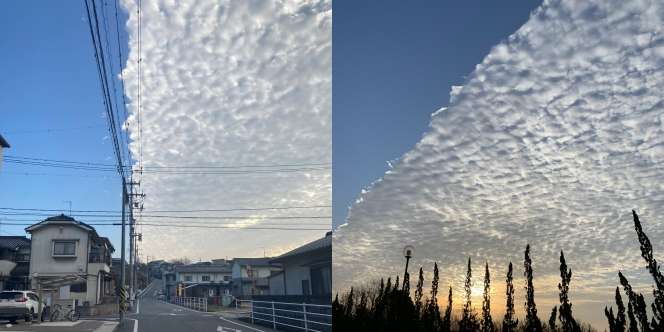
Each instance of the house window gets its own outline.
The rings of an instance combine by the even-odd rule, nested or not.
[[[201,280],[204,281],[208,281],[209,283],[210,279],[210,276],[208,275],[203,275]]]
[[[74,284],[70,285],[70,292],[77,292],[81,293],[83,292],[87,292],[87,284],[85,283],[76,283],[78,284]]]
[[[76,257],[76,240],[53,240],[53,256],[57,256]]]
[[[185,276],[184,278],[186,282],[191,282],[192,280],[192,276]]]
[[[223,275],[223,279],[226,283],[227,282],[231,280],[231,277],[227,275],[225,275],[224,277]]]

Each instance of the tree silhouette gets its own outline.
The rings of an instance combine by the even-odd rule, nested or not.
[[[557,330],[556,327],[557,309],[557,308],[555,305],[552,309],[550,317],[548,322],[549,328],[550,331],[553,332]]]
[[[605,315],[607,318],[609,325],[609,332],[625,332],[626,325],[625,312],[625,308],[621,297],[620,292],[618,287],[616,287],[615,297],[617,306],[617,312],[615,316],[614,316],[612,308],[605,307]]]
[[[639,326],[642,332],[649,332],[651,331],[648,320],[645,301],[643,295],[635,293],[632,288],[628,281],[620,271],[619,273],[619,278],[620,282],[624,289],[628,297],[630,305],[633,311],[633,315],[630,315],[630,320],[634,317]],[[630,322],[630,331],[632,328],[632,322]]]
[[[638,327],[638,323],[635,317],[633,309],[632,304],[631,302],[628,302],[628,307],[629,327],[629,332],[639,332]]]
[[[486,261],[485,266],[484,288],[483,295],[482,318],[482,332],[493,332],[495,329],[492,319],[490,311],[490,274],[488,264]]]
[[[525,307],[526,313],[525,332],[542,332],[542,325],[537,315],[537,311],[534,296],[533,274],[532,261],[530,257],[530,247],[528,243],[525,251],[524,260],[524,274],[526,281],[526,298]]]
[[[428,331],[437,331],[440,329],[441,321],[439,306],[438,307],[437,299],[439,276],[439,272],[438,267],[436,262],[434,265],[434,272],[430,294],[430,297],[428,301],[422,317],[424,328]]]
[[[569,285],[571,280],[572,270],[567,267],[563,251],[561,249],[560,258],[560,269],[561,283],[558,284],[560,305],[559,316],[561,323],[561,328],[563,332],[580,332],[580,329],[572,315],[572,305],[569,300]]]
[[[468,261],[466,277],[464,286],[465,294],[465,303],[463,308],[462,317],[459,323],[459,332],[466,332],[477,331],[479,327],[477,320],[473,312],[471,298],[472,284],[471,280],[472,276],[471,260],[469,256]]]
[[[423,271],[422,267],[420,267],[419,272],[418,282],[416,287],[415,296],[414,302],[415,302],[416,313],[418,317],[421,315],[422,307],[423,288],[424,280]]]
[[[448,295],[448,302],[444,317],[443,316],[441,327],[441,331],[446,332],[450,332],[451,330],[451,324],[452,316],[451,318],[453,301],[452,296],[452,288],[450,285]]]
[[[512,275],[513,271],[513,267],[510,261],[506,278],[506,305],[505,314],[503,319],[502,330],[504,332],[514,332],[518,324],[518,319],[515,319],[514,302],[514,294],[513,277]]]
[[[649,239],[643,231],[640,221],[636,212],[632,210],[633,213],[634,225],[640,245],[641,254],[647,264],[649,271],[655,282],[655,287],[653,290],[654,301],[651,305],[653,315],[653,319],[651,324],[651,328],[656,331],[664,331],[664,275],[660,272],[660,267],[653,254],[652,246]]]

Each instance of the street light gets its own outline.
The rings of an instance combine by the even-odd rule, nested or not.
[[[405,289],[406,284],[407,280],[408,270],[408,266],[410,258],[413,256],[414,252],[414,247],[410,245],[408,245],[404,247],[403,252],[405,259],[406,257],[406,262],[404,276],[402,289]]]

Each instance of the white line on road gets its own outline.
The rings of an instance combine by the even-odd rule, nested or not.
[[[133,332],[137,332],[138,330],[138,323],[139,325],[138,319],[130,319],[134,321],[133,330]]]
[[[136,314],[138,315],[140,312],[140,299],[136,298],[138,299],[135,301],[137,301]]]
[[[224,321],[230,323],[243,327],[256,331],[261,332],[265,332],[265,331],[249,326],[239,323],[232,321],[228,319],[224,318],[220,316],[219,318]]]

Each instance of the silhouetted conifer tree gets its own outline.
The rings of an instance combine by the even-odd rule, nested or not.
[[[648,266],[648,269],[655,282],[655,286],[653,290],[654,301],[651,306],[653,314],[653,319],[651,323],[651,328],[656,331],[664,331],[664,275],[660,272],[660,267],[653,254],[652,246],[649,239],[643,231],[640,221],[636,212],[632,209],[635,229],[637,233],[640,246],[641,254]]]
[[[431,288],[430,297],[427,303],[422,319],[424,327],[427,331],[440,331],[441,322],[439,306],[438,307],[437,299],[439,276],[439,271],[436,262],[434,265],[434,271]]]
[[[573,317],[572,312],[572,305],[569,300],[569,286],[571,281],[572,271],[567,267],[563,251],[561,249],[560,260],[560,271],[561,281],[558,285],[559,291],[560,308],[559,313],[559,318],[561,322],[561,330],[564,332],[580,332],[580,328]]]
[[[537,311],[534,296],[533,274],[532,263],[530,256],[530,247],[528,243],[525,251],[524,260],[524,274],[526,281],[526,298],[525,307],[526,313],[525,332],[542,332],[542,325],[537,315]]]
[[[638,323],[635,317],[632,305],[632,303],[628,301],[628,308],[629,328],[629,332],[639,332],[638,327]]]
[[[486,262],[485,265],[484,290],[483,295],[482,318],[482,332],[492,332],[495,330],[490,311],[490,274],[488,266],[488,262]]]
[[[549,329],[551,332],[555,332],[556,330],[556,324],[557,312],[557,308],[555,305],[552,309],[548,323],[549,327]]]
[[[452,288],[450,285],[449,290],[448,297],[448,301],[444,316],[442,320],[441,329],[442,332],[449,332],[451,331],[452,309],[453,302],[452,295]]]
[[[344,316],[348,318],[352,318],[353,312],[352,313],[353,307],[353,303],[354,299],[353,294],[354,291],[352,286],[347,296],[345,303],[345,309]]]
[[[423,288],[424,280],[423,271],[422,267],[420,267],[419,272],[418,282],[416,286],[415,297],[414,301],[415,303],[416,313],[419,317],[421,316],[422,306]]]
[[[518,324],[518,319],[515,319],[514,302],[514,293],[513,278],[512,274],[513,272],[513,267],[510,261],[506,278],[506,309],[505,314],[503,319],[502,330],[504,332],[514,332]]]
[[[472,309],[471,296],[471,290],[472,284],[471,280],[472,276],[471,260],[469,256],[468,261],[466,277],[464,286],[465,294],[465,303],[463,308],[462,317],[459,323],[459,332],[473,332],[478,330],[479,325],[475,316]]]
[[[617,286],[615,296],[617,307],[617,312],[615,316],[614,316],[612,308],[605,307],[605,315],[607,318],[610,332],[625,332],[626,324],[625,312],[625,308],[620,294],[619,288]]]
[[[651,331],[648,320],[645,301],[643,295],[635,293],[632,288],[628,281],[620,271],[619,276],[620,282],[624,289],[627,295],[633,311],[633,315],[638,323],[642,332],[649,332]]]

